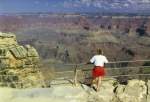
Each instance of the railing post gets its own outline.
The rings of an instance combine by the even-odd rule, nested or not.
[[[74,74],[74,86],[77,86],[77,65],[75,65]]]

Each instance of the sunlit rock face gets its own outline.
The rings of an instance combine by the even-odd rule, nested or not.
[[[39,64],[40,60],[39,55],[35,48],[29,45],[27,45],[23,46],[18,43],[16,39],[16,35],[12,33],[6,33],[0,32],[0,86],[8,87],[17,88],[41,87],[42,86],[41,81],[43,79],[42,75],[39,70]]]
[[[118,85],[117,90],[116,88],[116,93],[115,93],[117,98],[119,98],[117,99],[122,101],[120,102],[146,102],[147,88],[147,86],[146,86],[144,81],[138,80],[130,80],[126,86],[124,85]]]
[[[147,95],[148,93],[147,98],[147,102],[150,102],[150,80],[147,82],[148,91]]]
[[[127,85],[122,85],[118,83],[115,79],[111,79],[107,80],[103,80],[103,82],[101,86],[100,87],[100,91],[98,92],[96,92],[91,88],[83,84],[78,84],[77,86],[67,85],[62,85],[52,86],[49,88],[42,88],[22,89],[18,89],[4,88],[0,88],[0,102],[44,102],[88,102],[150,102],[150,96],[149,92],[150,86],[150,81],[146,82],[141,80],[133,79],[135,80],[129,80]]]
[[[90,102],[112,102],[114,98],[115,95],[114,90],[116,86],[117,82],[115,79],[106,79],[108,80],[104,80],[101,85],[100,87],[100,91],[99,92],[91,91],[90,95],[89,93],[89,98]]]

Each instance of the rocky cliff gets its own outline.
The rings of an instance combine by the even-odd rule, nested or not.
[[[87,86],[82,84],[78,84],[77,86],[66,85],[52,86],[49,88],[45,88],[27,89],[23,89],[21,90],[17,89],[13,89],[1,88],[0,95],[0,102],[44,102],[88,102],[150,102],[150,80],[146,82],[141,80],[133,79],[135,80],[129,80],[127,85],[123,85],[119,84],[116,80],[112,79],[107,79],[109,80],[104,80],[102,84],[99,92],[96,92],[91,88]]]
[[[6,86],[15,88],[19,88],[37,86],[41,86],[43,85],[38,85],[41,83],[42,77],[41,73],[39,69],[39,59],[40,61],[39,55],[35,48],[29,45],[21,46],[23,45],[18,44],[17,40],[16,39],[16,35],[12,33],[6,33],[0,32],[0,84],[1,88],[3,86],[7,87]]]

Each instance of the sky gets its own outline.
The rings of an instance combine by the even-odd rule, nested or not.
[[[134,12],[132,13],[139,12],[146,12],[150,13],[150,0],[0,0],[0,13],[5,13],[22,12],[57,12],[58,13],[67,12],[65,13],[70,12],[72,13],[77,12]]]

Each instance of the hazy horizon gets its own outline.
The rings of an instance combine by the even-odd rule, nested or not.
[[[150,13],[150,0],[10,0],[0,0],[0,13],[17,13],[24,12],[22,13],[29,12],[45,12],[62,13],[82,13],[80,12],[97,13],[109,12],[116,13]]]

